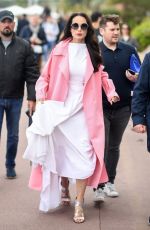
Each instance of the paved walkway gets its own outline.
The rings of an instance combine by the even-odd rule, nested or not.
[[[92,189],[88,188],[85,199],[85,208],[86,222],[80,226],[72,222],[73,209],[73,205],[68,208],[60,208],[54,212],[43,214],[38,211],[39,197],[39,192],[29,190],[27,186],[30,172],[30,163],[22,159],[22,155],[26,145],[25,130],[27,124],[26,117],[23,109],[20,128],[20,140],[17,159],[17,164],[16,168],[18,176],[17,180],[9,180],[5,179],[5,169],[4,165],[5,151],[5,141],[6,137],[5,126],[3,127],[2,138],[0,149],[0,226],[0,230],[72,230],[76,229],[97,230],[146,230],[150,229],[150,226],[147,225],[147,218],[150,213],[150,156],[146,151],[146,135],[135,134],[131,130],[132,125],[130,123],[126,131],[121,148],[121,156],[118,169],[118,174],[116,182],[116,186],[120,193],[120,198],[107,198],[105,203],[94,207]],[[71,190],[72,197],[74,197],[74,186],[72,185]]]

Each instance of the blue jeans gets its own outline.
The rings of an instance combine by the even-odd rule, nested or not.
[[[21,111],[22,103],[23,99],[22,98],[16,99],[1,99],[0,97],[0,134],[1,136],[1,132],[3,120],[4,112],[6,113],[6,117],[7,133],[7,138],[6,157],[6,164],[5,162],[6,168],[16,167],[15,166],[15,160],[17,152],[18,143],[19,137],[18,139],[19,129],[19,123]]]

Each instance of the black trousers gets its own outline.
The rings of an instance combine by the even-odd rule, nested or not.
[[[116,109],[104,109],[104,113],[105,133],[105,150],[104,159],[106,167],[107,172],[108,174],[109,182],[114,183],[115,178],[116,174],[116,170],[119,159],[120,153],[120,146],[123,134],[130,118],[131,113],[131,109],[130,106],[124,106],[124,107]]]

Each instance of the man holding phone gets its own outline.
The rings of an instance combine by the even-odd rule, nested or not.
[[[130,81],[135,82],[137,81],[138,73],[137,73],[130,69],[129,69],[127,70],[126,71],[126,76]]]
[[[106,15],[101,18],[100,25],[100,33],[104,40],[100,43],[100,47],[105,71],[108,72],[109,76],[113,81],[120,99],[116,104],[110,105],[106,97],[105,93],[103,93],[103,108],[104,112],[105,132],[105,162],[109,180],[107,184],[100,184],[96,190],[95,193],[94,201],[104,201],[105,194],[110,197],[118,197],[119,193],[116,189],[114,183],[116,175],[116,171],[120,153],[120,146],[123,134],[128,123],[131,113],[131,104],[132,92],[134,84],[137,78],[135,74],[130,72],[130,59],[133,54],[139,59],[138,55],[134,47],[126,44],[119,41],[120,31],[120,23],[118,15]]]

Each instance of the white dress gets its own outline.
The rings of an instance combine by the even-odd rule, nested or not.
[[[96,163],[96,157],[92,146],[89,137],[82,104],[84,83],[87,60],[87,51],[86,44],[70,43],[69,46],[69,68],[70,74],[69,91],[66,102],[51,101],[47,101],[42,104],[38,104],[35,114],[33,116],[33,123],[27,130],[28,145],[23,158],[31,160],[35,164],[41,164],[43,167],[43,180],[40,205],[40,210],[47,211],[50,209],[55,208],[60,204],[60,191],[59,180],[60,176],[76,179],[84,179],[90,177],[94,171]]]

